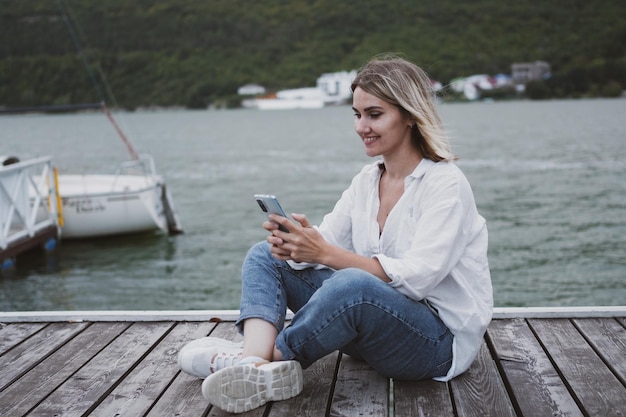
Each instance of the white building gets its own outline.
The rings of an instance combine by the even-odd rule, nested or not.
[[[316,87],[308,87],[278,91],[275,98],[258,98],[254,100],[250,100],[243,103],[244,107],[255,107],[264,110],[276,109],[319,108],[329,105],[341,104],[349,102],[352,96],[351,84],[358,73],[354,70],[322,74],[317,80]]]
[[[513,81],[517,84],[525,84],[531,81],[550,78],[551,72],[551,67],[547,62],[541,61],[534,61],[536,62],[524,63],[513,63],[511,67]]]
[[[317,89],[321,90],[324,94],[326,103],[333,104],[343,103],[350,100],[352,96],[351,85],[357,74],[355,70],[350,71],[346,71],[322,74],[317,80]]]

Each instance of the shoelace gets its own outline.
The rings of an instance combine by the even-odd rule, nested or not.
[[[210,368],[212,373],[222,369],[226,367],[233,366],[239,363],[241,359],[241,352],[237,354],[227,353],[222,352],[215,355],[212,359]]]

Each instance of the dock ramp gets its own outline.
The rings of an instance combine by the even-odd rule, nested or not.
[[[10,264],[15,257],[21,253],[48,242],[57,240],[60,234],[60,228],[62,220],[60,200],[57,191],[56,177],[51,156],[33,159],[21,162],[14,158],[8,158],[0,156],[1,163],[0,168],[0,266]]]

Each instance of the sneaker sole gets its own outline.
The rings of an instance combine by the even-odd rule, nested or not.
[[[270,401],[280,401],[297,396],[303,389],[302,369],[299,363],[294,361],[275,362],[259,367],[252,365],[241,365],[223,369],[205,379],[202,385],[202,392],[205,398],[213,405],[225,411],[233,413],[242,413],[259,407]]]

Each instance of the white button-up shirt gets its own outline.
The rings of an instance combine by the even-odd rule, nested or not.
[[[376,257],[391,280],[389,284],[403,294],[417,301],[426,300],[454,335],[452,365],[447,375],[438,380],[448,380],[467,370],[480,350],[483,336],[492,317],[493,297],[487,255],[488,239],[485,219],[478,214],[469,182],[457,166],[450,162],[435,162],[424,159],[406,179],[404,192],[388,216],[382,234],[377,221],[379,206],[379,183],[382,171],[381,161],[365,166],[355,178],[330,213],[325,216],[318,229],[328,242],[367,257]],[[291,263],[293,267],[300,268],[312,265]]]

